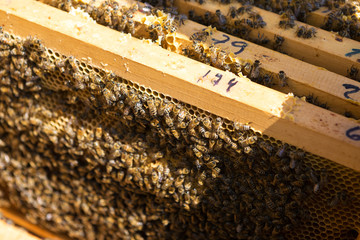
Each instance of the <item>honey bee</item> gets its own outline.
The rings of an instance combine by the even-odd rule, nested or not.
[[[284,37],[280,36],[275,34],[274,37],[275,42],[274,43],[273,49],[277,51],[281,51],[281,47],[285,40]]]
[[[101,147],[98,141],[95,141],[93,144],[93,146],[95,150],[97,155],[101,158],[105,157],[105,152]]]
[[[284,71],[280,70],[282,71],[279,71],[278,76],[278,78],[280,82],[280,86],[283,87],[287,86],[288,85],[287,82],[287,77]]]
[[[211,121],[209,117],[205,117],[202,121],[203,124],[206,129],[208,130],[212,129],[212,125]]]
[[[161,102],[161,103],[158,110],[158,115],[163,116],[165,115],[163,114],[165,114],[169,115],[172,109],[173,109],[173,105],[169,100],[165,99]]]
[[[201,42],[206,42],[206,40],[207,40],[209,36],[209,32],[205,31],[199,31],[201,32],[196,32],[190,36],[190,40],[194,41],[195,40]]]
[[[128,20],[128,16],[127,16],[124,14],[123,14],[120,19],[119,24],[117,26],[117,30],[120,31],[124,31],[126,27]]]
[[[351,68],[347,70],[347,77],[351,78],[352,79],[356,80],[357,74],[358,76],[359,68],[358,70],[355,66],[351,66]]]
[[[194,154],[197,158],[201,159],[203,156],[202,152],[197,149],[198,148],[194,147],[192,149]]]
[[[106,101],[106,102],[108,105],[112,105],[118,100],[113,92],[106,88],[103,88],[101,91]]]
[[[135,151],[135,150],[131,145],[127,144],[123,144],[121,147],[123,151],[130,153],[134,153]]]
[[[75,73],[79,72],[80,70],[78,66],[74,57],[73,56],[69,56],[67,59],[66,57],[65,64],[68,64],[69,65],[71,70]]]
[[[147,190],[151,190],[152,189],[152,185],[150,183],[149,179],[146,177],[144,177],[143,180],[145,186]]]
[[[173,128],[174,126],[174,125],[173,121],[168,112],[167,111],[164,115],[165,122],[169,128]]]
[[[164,157],[164,153],[160,151],[159,151],[157,152],[156,152],[150,155],[153,160],[157,160],[163,158]]]
[[[156,117],[157,113],[157,109],[155,103],[155,101],[154,100],[149,98],[147,101],[148,109],[149,107],[149,112],[151,117]]]
[[[131,33],[129,34],[134,35],[135,31],[135,24],[134,20],[130,19],[127,21],[127,29],[128,33]]]
[[[315,37],[317,32],[315,28],[314,27],[310,27],[312,28],[307,29],[306,34],[305,32],[304,38],[310,38]]]
[[[207,148],[203,145],[196,144],[195,147],[197,149],[203,153],[207,153]]]
[[[220,50],[217,55],[216,60],[214,64],[214,66],[218,67],[219,68],[223,68],[225,67],[225,63],[224,65],[227,56],[226,52],[224,50]],[[230,69],[225,69],[228,70]]]
[[[199,125],[200,121],[199,119],[195,117],[196,118],[191,119],[188,125],[188,128],[190,132],[190,129],[194,129]]]
[[[155,185],[158,184],[159,177],[157,172],[155,171],[154,170],[151,174],[151,179],[154,185],[155,183]]]
[[[219,9],[215,11],[215,15],[216,15],[218,19],[218,23],[220,26],[224,26],[227,22],[226,17],[222,14],[220,10]]]
[[[171,128],[171,132],[173,136],[177,139],[181,138],[180,137],[180,134],[179,133],[175,128]]]
[[[241,71],[242,67],[240,62],[238,62],[240,61],[236,59],[233,63],[233,72],[234,72],[238,75],[240,75],[238,74],[242,72]]]
[[[325,187],[328,183],[328,178],[327,180],[328,176],[327,171],[325,168],[322,168],[320,171],[320,183],[322,187]]]
[[[250,136],[243,141],[241,141],[241,145],[244,146],[246,146],[254,144],[256,142],[257,138],[256,136]]]
[[[221,169],[217,167],[216,167],[212,169],[212,173],[211,174],[213,178],[217,178],[219,175],[221,171]]]
[[[249,131],[251,129],[250,125],[246,124],[243,124],[235,121],[233,124],[234,129],[237,131]]]
[[[230,138],[224,131],[220,131],[219,136],[220,139],[224,140],[224,142],[228,143],[226,144],[231,144],[232,142]]]
[[[217,164],[219,161],[215,159],[208,161],[205,165],[209,168],[211,169],[215,168]]]
[[[177,177],[174,182],[174,186],[177,188],[178,188],[183,184],[184,180],[184,176],[182,175],[181,175]]]
[[[145,118],[146,113],[142,106],[142,103],[141,102],[137,102],[134,106],[134,112],[135,116],[138,116],[136,117],[141,116],[143,118]]]
[[[247,62],[243,65],[242,71],[244,75],[246,75],[250,74],[252,64],[251,66],[251,63]]]
[[[244,153],[249,154],[252,152],[252,151],[251,147],[247,146],[245,147],[244,148]]]
[[[219,134],[221,129],[220,129],[222,126],[222,118],[218,117],[215,119],[215,121],[213,126],[213,130],[217,133]]]
[[[313,187],[313,191],[314,193],[318,193],[320,191],[321,187],[321,185],[319,181],[318,183],[316,183]]]
[[[171,195],[175,193],[176,189],[175,187],[171,186],[170,185],[168,189],[167,189],[169,194],[171,194]]]
[[[102,128],[101,127],[97,127],[95,130],[95,136],[97,139],[101,139],[102,137]]]
[[[160,136],[165,136],[165,133],[160,124],[159,120],[157,119],[153,119],[152,121],[151,119],[150,125],[156,129]]]
[[[307,31],[307,28],[305,26],[302,26],[298,27],[298,28],[296,32],[297,37],[304,37]]]
[[[210,138],[210,132],[205,130],[206,129],[200,126],[198,128],[201,135],[205,138]]]
[[[260,74],[260,64],[261,64],[259,60],[255,60],[255,61],[251,69],[250,76],[251,79],[254,80],[258,79],[258,78]]]
[[[337,192],[335,196],[331,199],[329,200],[328,204],[330,207],[334,207],[341,204],[341,205],[345,205],[348,204],[350,199],[347,192],[345,191],[339,191],[341,192]]]
[[[121,151],[118,149],[113,149],[110,151],[109,158],[110,159],[116,159],[116,158],[121,156]]]

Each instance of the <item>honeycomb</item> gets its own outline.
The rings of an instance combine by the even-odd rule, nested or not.
[[[151,89],[122,78],[107,70],[48,49],[36,38],[21,39],[2,31],[0,35],[0,167],[1,171],[0,184],[7,193],[11,204],[22,212],[28,220],[57,233],[65,234],[74,239],[283,239],[355,239],[360,229],[360,173],[348,168],[306,152],[255,131],[249,125],[230,121]]]

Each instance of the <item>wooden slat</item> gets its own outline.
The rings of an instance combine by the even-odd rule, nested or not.
[[[43,40],[45,46],[67,55],[72,55],[79,59],[90,57],[94,65],[108,64],[107,69],[122,77],[208,111],[231,120],[243,122],[253,122],[251,126],[265,134],[357,170],[360,170],[360,123],[342,116],[317,107],[295,98],[265,87],[258,85],[243,77],[239,77],[229,72],[225,72],[163,49],[158,46],[143,41],[91,22],[86,22],[78,16],[73,16],[59,10],[31,0],[15,0],[0,3],[0,20],[5,29],[22,37],[34,35]],[[211,80],[215,78],[215,74],[222,74],[222,80],[215,87]],[[233,87],[229,89],[229,83],[237,83]]]
[[[308,14],[306,21],[309,24],[316,27],[320,28],[325,24],[327,15],[332,11],[327,7],[321,7],[319,9]]]
[[[44,238],[48,238],[54,240],[60,240],[65,238],[60,237],[49,232],[40,227],[29,222],[20,214],[12,209],[8,208],[0,208],[0,212],[4,215],[3,216],[11,220],[16,224],[39,236]],[[25,231],[23,235],[19,235],[19,238],[15,238],[16,234],[14,229],[13,233],[10,230],[7,234],[7,238],[1,238],[3,232],[2,228],[3,226],[0,220],[0,239],[22,239],[26,240],[29,239],[39,239],[35,237],[29,237],[32,235],[28,234],[24,234],[26,233]],[[13,234],[14,234],[13,238],[11,238]]]
[[[38,240],[40,239],[36,237],[25,231],[25,230],[10,224],[6,223],[4,220],[0,220],[0,240]]]
[[[279,15],[259,8],[254,7],[253,10],[259,13],[267,25],[263,28],[254,29],[250,32],[249,37],[255,39],[260,35],[264,34],[264,36],[271,40],[271,47],[273,44],[275,35],[279,35],[285,38],[285,40],[282,46],[282,50],[291,56],[301,60],[329,70],[330,71],[346,76],[348,75],[347,71],[353,66],[360,69],[360,54],[351,55],[352,49],[360,47],[360,43],[354,40],[344,38],[342,42],[336,41],[335,34],[317,28],[317,33],[315,38],[306,39],[297,37],[296,34],[297,27],[285,30],[279,27],[279,22],[281,19]],[[228,14],[230,7],[240,8],[243,5],[236,3],[229,5],[224,5],[217,2],[213,2],[207,1],[201,5],[195,1],[174,0],[174,5],[179,8],[179,13],[188,14],[189,10],[193,10],[198,15],[203,15],[208,11],[215,15],[216,10],[220,10],[222,14],[226,16]],[[299,22],[295,22],[299,26],[307,26],[306,24]],[[227,20],[231,22],[230,16],[227,16]],[[357,77],[358,81],[360,78],[360,73]]]

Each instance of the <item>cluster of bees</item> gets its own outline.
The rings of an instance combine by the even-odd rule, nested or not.
[[[176,43],[167,41],[169,38],[183,22],[185,18],[185,16],[180,15],[168,8],[163,9],[174,14],[166,13],[158,8],[154,8],[148,4],[140,6],[136,3],[129,6],[122,5],[120,6],[118,2],[113,0],[105,1],[101,4],[97,5],[95,0],[87,2],[68,0],[59,1],[57,0],[48,1],[44,0],[44,2],[50,5],[61,9],[65,11],[69,11],[73,8],[79,8],[87,14],[98,23],[121,32],[129,33],[133,36],[141,38],[149,39],[157,43],[161,46],[172,51],[176,51],[178,47]],[[133,19],[134,15],[138,11],[148,16],[144,18],[139,23]],[[149,36],[145,35],[141,32],[142,28],[141,24],[146,25]],[[167,6],[166,2],[162,3]]]
[[[112,73],[87,67],[85,72],[83,65],[72,56],[50,58],[49,51],[36,38],[17,39],[2,31],[0,38],[1,59],[0,100],[0,167],[2,173],[0,183],[8,192],[11,204],[22,211],[29,220],[56,232],[64,233],[75,239],[111,239],[116,238],[155,239],[172,238],[227,239],[231,238],[248,239],[281,239],[310,218],[305,202],[322,193],[329,184],[329,173],[324,169],[315,170],[305,163],[307,158],[305,153],[286,144],[277,145],[256,135],[248,125],[235,122],[228,122],[219,117],[203,113],[171,98],[143,90],[135,84],[116,76]],[[331,193],[330,207],[353,205],[354,200],[349,192]],[[64,81],[55,81],[54,75]]]
[[[338,8],[333,10],[327,15],[326,20],[323,27],[326,30],[338,32],[341,37],[345,37],[360,40],[360,7],[359,2],[356,6],[354,3],[348,3]]]
[[[230,8],[228,13],[222,13],[219,9],[215,11],[215,14],[208,11],[201,15],[197,15],[194,10],[189,10],[188,15],[189,19],[200,23],[207,26],[211,25],[217,28],[217,29],[242,38],[249,40],[249,33],[254,29],[262,28],[266,26],[266,23],[263,19],[260,14],[253,10],[251,6],[244,6],[236,9],[235,7]]]
[[[239,1],[245,5],[254,5],[260,8],[280,14],[285,19],[280,21],[279,25],[284,28],[291,27],[291,28],[295,26],[295,20],[306,22],[309,13],[318,9],[323,6],[328,7],[331,11],[327,16],[324,24],[322,28],[329,31],[338,32],[340,36],[355,39],[359,39],[360,34],[359,13],[359,4],[355,1],[351,2],[347,2],[344,0],[322,0],[300,1],[291,0],[281,1],[255,0],[249,1],[250,0]]]
[[[340,36],[355,39],[359,39],[360,34],[359,13],[359,4],[355,1],[351,2],[347,2],[344,0],[328,0],[296,1],[291,0],[289,1],[273,1],[262,0],[258,1],[254,1],[249,4],[253,4],[256,6],[282,15],[283,16],[288,15],[292,16],[280,23],[280,25],[286,24],[288,26],[294,25],[294,21],[297,20],[305,22],[309,13],[318,9],[323,6],[327,7],[332,11],[327,16],[324,24],[322,28],[329,31],[338,32]]]
[[[285,71],[279,71],[279,73],[275,75],[265,71],[261,67],[261,63],[258,59],[253,62],[242,60],[230,53],[230,54],[221,48],[217,47],[212,44],[210,46],[204,43],[209,35],[209,31],[205,30],[204,31],[198,32],[192,35],[193,40],[193,44],[191,48],[184,49],[184,54],[190,58],[200,61],[206,64],[211,65],[218,68],[226,71],[230,71],[238,75],[242,75],[246,76],[251,80],[262,85],[270,87],[278,83],[279,86],[283,87],[287,86],[287,77]]]
[[[79,8],[85,12],[89,14],[89,16],[95,20],[100,24],[110,27],[116,30],[128,33],[134,34],[136,25],[133,19],[133,14],[139,10],[138,5],[134,4],[128,7],[124,6],[120,6],[118,2],[114,1],[105,1],[99,6],[96,5],[96,0],[92,0],[88,2],[65,0],[60,1],[56,0],[49,0],[44,2],[48,4],[68,12],[73,8]]]
[[[250,4],[266,10],[280,14],[283,14],[284,12],[291,11],[296,19],[300,21],[305,22],[309,13],[318,9],[323,6],[327,6],[331,9],[339,7],[341,4],[345,3],[345,0],[308,0],[304,1],[288,0],[281,0],[277,1],[271,0],[239,0],[243,4]]]

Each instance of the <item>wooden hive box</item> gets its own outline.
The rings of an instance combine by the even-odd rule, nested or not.
[[[172,5],[193,20],[185,20],[133,1],[109,1],[105,3],[85,1],[53,1],[13,0],[0,3],[1,43],[0,124],[0,182],[12,206],[2,209],[3,215],[42,237],[56,238],[62,236],[78,239],[123,238],[183,238],[330,239],[356,239],[360,230],[360,73],[360,45],[356,36],[351,39],[320,29],[327,7],[309,13],[308,22],[314,27],[262,9],[234,3],[227,5],[211,2],[204,3],[175,0]],[[294,27],[283,28],[281,20]]]

